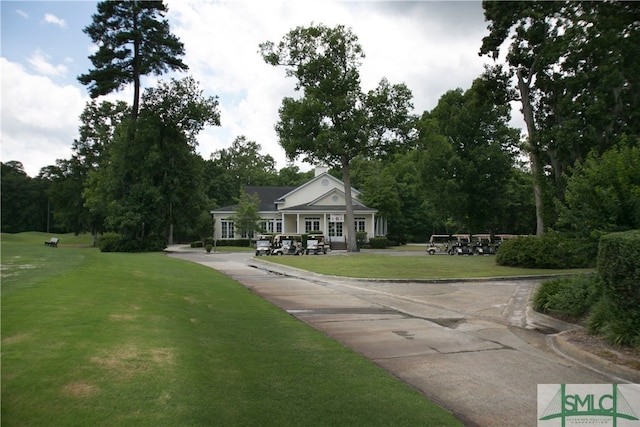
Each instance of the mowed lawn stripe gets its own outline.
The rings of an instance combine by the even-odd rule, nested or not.
[[[239,284],[209,268],[157,254],[110,254],[91,249],[61,246],[51,256],[57,263],[67,255],[75,264],[71,267],[54,269],[53,273],[4,295],[2,301],[2,425],[141,425],[460,425],[450,414],[367,360],[258,297]],[[15,256],[13,244],[3,242],[3,256]]]

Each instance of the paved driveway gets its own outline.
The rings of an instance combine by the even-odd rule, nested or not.
[[[538,280],[508,280],[430,283],[370,281],[328,277],[277,266],[252,258],[251,254],[210,254],[186,251],[169,254],[206,265],[222,272],[296,317],[366,357],[452,412],[467,426],[535,426],[537,418],[537,384],[580,384],[633,382],[627,379],[601,372],[563,356],[553,349],[554,340],[548,335],[569,325],[531,313],[527,305]]]

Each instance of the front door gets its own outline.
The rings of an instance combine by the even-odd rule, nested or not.
[[[343,222],[339,222],[329,221],[328,228],[329,234],[328,232],[329,240],[330,241],[342,241],[343,239]]]

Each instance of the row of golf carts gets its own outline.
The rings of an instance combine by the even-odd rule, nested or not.
[[[431,255],[439,254],[460,255],[495,255],[503,241],[510,239],[517,238],[517,235],[505,234],[494,235],[488,234],[456,234],[452,235],[432,235],[428,243],[426,251]]]
[[[293,255],[326,254],[329,245],[325,244],[324,236],[315,234],[307,236],[306,245],[303,245],[303,239],[301,234],[288,234],[286,235],[258,235],[256,242],[256,256],[267,255]]]

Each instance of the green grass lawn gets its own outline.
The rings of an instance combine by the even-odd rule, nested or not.
[[[590,269],[571,269],[565,270],[531,269],[500,266],[495,263],[495,256],[465,256],[429,255],[423,251],[414,255],[396,255],[369,253],[355,253],[342,255],[280,256],[260,257],[264,260],[322,274],[357,278],[436,279],[479,278],[513,276],[546,275],[565,273],[577,273],[594,271]]]
[[[104,425],[114,426],[309,425],[363,426],[384,425],[461,425],[449,414],[366,359],[321,334],[212,269],[156,253],[138,254],[101,253],[87,246],[89,238],[63,235],[58,248],[43,247],[49,236],[42,233],[25,233],[17,235],[2,235],[2,389],[1,413],[3,426]]]

